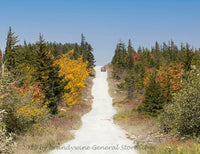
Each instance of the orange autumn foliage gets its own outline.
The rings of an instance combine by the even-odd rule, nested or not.
[[[180,89],[181,82],[181,78],[183,73],[182,69],[183,67],[183,65],[179,64],[174,65],[172,64],[171,63],[169,67],[165,66],[167,65],[160,66],[159,70],[157,70],[156,79],[157,82],[159,82],[163,90],[166,92],[168,91],[170,93],[168,94],[172,94],[176,91]]]
[[[150,78],[151,74],[155,72],[156,71],[151,68],[149,68],[145,67],[145,77],[143,83],[146,88],[149,84],[150,80]]]
[[[29,84],[28,81],[25,81],[23,86],[19,88],[16,88],[19,93],[21,96],[22,102],[24,102],[24,103],[19,105],[17,111],[17,115],[25,117],[30,119],[34,119],[37,117],[43,116],[46,112],[47,114],[47,104],[44,104],[44,96],[43,92],[40,87],[40,83],[38,82],[37,82],[32,85]]]
[[[176,92],[176,91],[180,89],[181,82],[181,78],[183,74],[182,67],[183,69],[183,65],[179,64],[172,64],[172,63],[168,66],[165,64],[161,66],[160,66],[158,70],[146,69],[146,77],[144,79],[144,86],[147,87],[149,85],[150,77],[152,73],[156,73],[156,82],[160,84],[161,87],[163,92],[165,93],[166,97],[168,96],[166,95],[171,95]]]
[[[43,103],[44,101],[44,95],[42,90],[40,86],[40,83],[39,82],[35,82],[32,86],[27,82],[29,81],[25,81],[23,86],[19,88],[16,88],[21,96],[24,97],[22,96],[26,96],[27,93],[30,93],[31,97],[31,101],[34,102],[39,102]]]
[[[132,56],[135,63],[138,63],[140,59],[140,54],[138,53],[132,53]]]
[[[72,57],[74,51],[72,50],[65,54],[63,54],[61,55],[58,60],[55,61],[55,64],[59,64],[61,68],[60,71],[60,75],[65,75],[65,80],[69,80],[69,82],[65,87],[66,91],[68,89],[70,89],[70,92],[64,94],[64,104],[70,107],[75,104],[77,104],[80,97],[81,92],[84,87],[85,89],[85,81],[86,79],[89,75],[91,71],[92,70],[87,68],[88,62],[84,62],[82,56],[80,57],[76,60],[71,58],[71,55]]]

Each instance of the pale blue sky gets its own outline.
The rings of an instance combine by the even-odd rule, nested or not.
[[[6,38],[9,26],[12,26],[13,31],[18,35],[22,44],[24,40],[32,43],[38,40],[39,33],[42,33],[47,41],[54,41],[63,43],[68,42],[72,43],[80,41],[81,32],[85,35],[87,41],[92,44],[94,50],[94,54],[98,65],[106,64],[111,61],[117,41],[121,40],[127,44],[129,38],[132,39],[133,45],[136,50],[139,45],[150,48],[154,45],[155,41],[162,43],[163,41],[167,42],[172,39],[178,44],[188,42],[195,48],[200,48],[200,0],[97,0],[17,0],[0,0],[0,49],[4,50],[5,46]]]

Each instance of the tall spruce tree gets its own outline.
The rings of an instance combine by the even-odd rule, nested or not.
[[[133,98],[133,93],[136,89],[136,84],[135,86],[136,80],[135,78],[137,77],[132,73],[134,72],[129,72],[125,77],[124,82],[125,80],[125,88],[127,92],[127,97],[131,99]]]
[[[85,37],[82,33],[81,35],[81,40],[80,51],[80,55],[83,55],[83,61],[85,62],[87,58],[86,48],[86,44]]]
[[[75,42],[74,49],[73,58],[76,59],[78,59],[80,56],[80,49],[78,44],[76,43]]]
[[[126,60],[127,52],[125,46],[125,44],[120,41],[117,45],[116,49],[115,50],[115,54],[112,60],[112,64],[116,67],[120,69],[122,69],[126,68]]]
[[[129,38],[128,46],[128,50],[127,53],[128,51],[127,60],[127,65],[128,69],[130,69],[134,66],[134,62],[133,55],[135,52],[132,46],[131,41]]]
[[[18,36],[15,36],[15,35],[14,31],[13,33],[10,26],[9,29],[7,36],[6,46],[5,50],[4,61],[8,70],[12,72],[15,76],[16,75],[16,71],[15,70],[17,63],[19,63],[19,59],[18,61],[19,55],[19,49],[16,45],[16,44],[18,41]]]
[[[64,92],[66,92],[64,88],[66,86],[67,82],[68,81],[64,81],[64,76],[60,76],[59,73],[60,68],[59,66],[54,64],[54,60],[52,57],[52,56],[48,50],[45,42],[42,36],[40,34],[40,39],[38,43],[37,42],[38,47],[36,51],[35,52],[35,71],[33,75],[36,81],[39,81],[42,85],[42,90],[44,91],[45,97],[45,102],[48,102],[48,106],[52,114],[56,114],[57,112],[57,106]]]
[[[156,40],[155,46],[156,47],[152,49],[152,53],[154,57],[154,63],[156,68],[159,69],[159,67],[161,63],[161,53],[159,45],[157,41]]]
[[[142,48],[143,47],[139,46],[137,53],[140,54],[142,53]]]
[[[182,58],[181,59],[184,69],[186,72],[190,70],[191,70],[192,60],[193,62],[194,56],[195,55],[191,48],[190,47],[188,43],[186,43],[186,48],[187,49],[183,50],[182,54]]]
[[[140,111],[146,112],[144,113],[151,116],[155,116],[159,115],[162,110],[165,103],[165,97],[163,93],[162,92],[160,84],[156,83],[156,79],[155,81],[156,75],[153,73],[152,73],[150,78],[150,82],[148,86],[145,91],[144,95],[144,99],[143,104],[137,109]]]
[[[93,53],[93,49],[91,45],[87,42],[85,41],[85,37],[82,33],[81,35],[81,40],[80,51],[80,55],[83,55],[83,60],[85,61],[83,62],[88,61],[88,68],[93,68],[95,65],[95,59]]]

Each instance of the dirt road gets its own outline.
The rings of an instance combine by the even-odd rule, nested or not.
[[[100,72],[100,66],[95,66],[96,74],[96,78],[93,80],[94,84],[92,90],[92,94],[94,97],[92,108],[90,112],[82,117],[82,126],[79,130],[75,131],[75,139],[68,142],[64,144],[60,147],[51,152],[51,154],[59,154],[61,153],[66,154],[70,153],[71,154],[133,154],[138,153],[133,149],[133,141],[126,138],[124,131],[120,129],[117,125],[114,124],[112,118],[115,113],[116,112],[112,106],[112,99],[108,93],[107,72]]]

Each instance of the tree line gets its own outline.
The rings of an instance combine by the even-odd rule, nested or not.
[[[37,123],[57,114],[59,105],[65,106],[68,108],[78,103],[80,98],[82,89],[85,87],[85,80],[89,77],[94,66],[95,60],[92,47],[85,39],[83,33],[81,36],[81,43],[67,43],[63,44],[54,42],[46,42],[41,34],[39,36],[39,40],[35,43],[28,43],[24,40],[24,44],[18,44],[18,38],[12,30],[10,26],[7,36],[6,47],[0,58],[1,62],[0,79],[0,127],[0,142],[2,146],[7,144],[6,138],[9,133],[22,133],[29,129],[34,123]]]
[[[142,103],[139,104],[137,111],[145,113],[148,116],[158,117],[161,127],[167,132],[176,135],[188,135],[199,134],[200,122],[200,114],[199,109],[200,109],[199,86],[199,73],[198,75],[200,64],[200,49],[191,48],[188,43],[184,44],[182,42],[179,48],[172,40],[167,43],[163,42],[162,45],[155,41],[155,45],[150,49],[146,48],[140,46],[136,51],[133,47],[130,39],[127,48],[123,42],[119,42],[116,47],[114,56],[111,62],[113,66],[113,78],[123,81],[118,86],[118,88],[125,90],[128,98],[133,99],[135,98],[135,93],[142,95]]]

